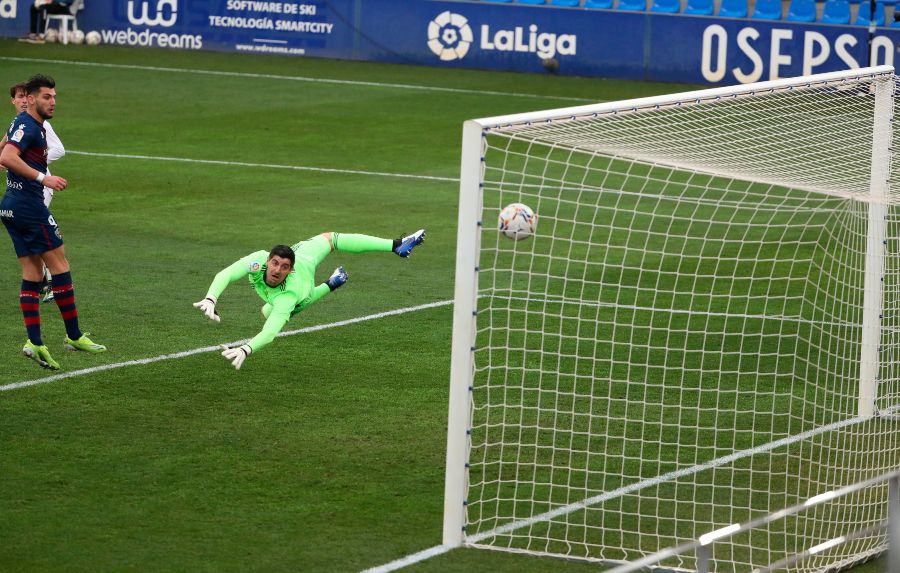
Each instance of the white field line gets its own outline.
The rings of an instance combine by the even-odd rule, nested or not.
[[[358,175],[388,177],[458,183],[458,178],[371,171],[313,167],[277,164],[268,164],[232,161],[187,158],[160,156],[154,156],[127,154],[118,154],[72,150],[67,150],[67,154],[95,157],[177,162],[230,166],[293,170],[300,171]]]
[[[447,553],[451,548],[444,545],[439,545],[407,556],[383,565],[364,570],[362,573],[386,573],[397,570],[441,554]]]
[[[0,391],[8,391],[26,387],[124,367],[150,364],[157,362],[181,358],[209,352],[220,351],[222,345],[215,345],[174,353],[110,364],[67,372],[33,380],[18,382],[0,386]],[[366,321],[404,314],[421,310],[445,306],[452,304],[453,300],[447,300],[388,311],[326,324],[315,325],[294,330],[281,332],[276,336],[281,337],[307,333],[339,327]],[[226,344],[230,346],[237,346],[249,342],[249,338]]]
[[[7,56],[0,59],[10,61],[45,64],[72,65],[79,66],[131,70],[139,70],[159,72],[195,74],[217,76],[262,79],[269,79],[316,83],[359,86],[406,90],[441,92],[461,94],[484,95],[523,98],[600,103],[603,101],[575,97],[519,93],[487,90],[480,90],[394,83],[331,79],[299,76],[288,76],[273,74],[267,74],[198,69],[116,64],[92,62],[14,57]]]
[[[674,480],[728,464],[756,454],[763,453],[825,433],[870,420],[872,416],[859,416],[830,424],[777,440],[746,450],[740,451],[687,468],[677,470],[646,480],[638,482],[542,513],[527,519],[518,520],[482,533],[468,536],[464,543],[468,545],[476,545],[487,538],[504,534],[581,510],[668,481]],[[387,573],[447,552],[450,548],[442,545],[433,547],[394,561],[382,566],[369,569],[362,573]],[[900,408],[893,408],[879,413],[879,415],[894,415]]]

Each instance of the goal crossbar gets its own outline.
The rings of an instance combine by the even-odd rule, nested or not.
[[[482,129],[509,128],[541,122],[564,120],[575,120],[596,115],[661,108],[667,106],[690,105],[728,97],[737,97],[781,90],[802,86],[810,87],[819,84],[828,84],[867,77],[894,76],[894,66],[885,65],[860,69],[832,72],[808,76],[800,81],[796,78],[785,78],[749,84],[705,89],[603,103],[574,106],[543,111],[513,114],[468,120],[478,124]]]

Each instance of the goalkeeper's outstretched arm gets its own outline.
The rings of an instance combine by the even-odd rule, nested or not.
[[[217,303],[218,298],[228,285],[233,282],[248,275],[250,271],[249,265],[254,255],[254,253],[237,261],[216,274],[208,290],[206,297],[202,300],[192,305],[200,309],[209,319],[219,322],[220,318],[215,308]]]
[[[296,299],[286,296],[277,299],[262,329],[249,343],[233,348],[223,347],[222,356],[229,360],[238,371],[247,357],[252,353],[258,351],[272,342],[290,318],[291,310],[296,306]]]

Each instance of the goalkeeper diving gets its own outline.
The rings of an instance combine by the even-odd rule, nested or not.
[[[277,245],[269,251],[261,250],[246,256],[219,272],[213,280],[204,299],[194,304],[211,320],[219,322],[220,318],[216,310],[218,298],[229,284],[246,276],[257,293],[266,302],[261,311],[266,319],[261,331],[246,344],[232,348],[223,347],[222,356],[231,361],[235,369],[240,369],[246,358],[271,343],[291,317],[347,282],[348,276],[343,267],[338,267],[325,282],[315,286],[315,269],[331,251],[349,253],[392,252],[404,258],[409,257],[414,247],[422,243],[425,237],[425,230],[421,229],[411,235],[392,240],[360,234],[327,232],[291,246]]]

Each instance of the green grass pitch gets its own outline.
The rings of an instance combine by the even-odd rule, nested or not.
[[[70,153],[51,168],[70,182],[51,207],[64,234],[73,272],[82,327],[111,350],[100,356],[71,355],[61,348],[64,332],[55,305],[42,307],[44,338],[65,372],[182,352],[251,337],[261,327],[260,300],[242,284],[234,284],[220,299],[221,324],[211,324],[190,304],[202,298],[214,273],[240,256],[279,243],[292,243],[329,229],[392,237],[426,226],[429,238],[409,261],[385,255],[333,255],[319,268],[323,279],[340,263],[350,272],[350,282],[290,322],[292,330],[452,299],[461,125],[467,119],[570,105],[679,91],[684,86],[300,59],[83,46],[30,46],[3,39],[0,43],[0,83],[4,88],[39,72],[56,77],[58,97],[54,127]],[[446,305],[278,339],[235,372],[216,351],[105,370],[0,393],[0,570],[6,572],[93,571],[357,571],[386,563],[441,543],[445,440],[452,309]],[[20,274],[9,240],[0,264],[0,386],[49,376],[19,355],[25,336],[17,301]],[[463,571],[574,572],[597,570],[595,565],[474,550],[457,550],[405,569],[411,572]],[[267,75],[449,88],[441,90],[271,78]],[[87,155],[76,152],[204,160],[208,163]],[[878,562],[854,569],[859,573],[883,570]],[[527,98],[496,95],[497,91],[535,95]],[[321,171],[281,169],[279,165],[317,168]],[[189,70],[180,73],[141,66]]]

